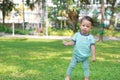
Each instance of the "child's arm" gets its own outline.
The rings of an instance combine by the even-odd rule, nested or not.
[[[95,45],[91,45],[91,49],[92,55],[92,61],[95,62],[96,60],[96,56]]]
[[[62,41],[63,45],[67,46],[71,46],[74,45],[74,41],[72,41],[72,40],[68,42],[69,41],[64,41],[63,39],[63,43]]]

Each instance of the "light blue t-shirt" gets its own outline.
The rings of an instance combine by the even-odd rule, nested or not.
[[[95,44],[94,37],[91,35],[90,34],[86,35],[83,34],[79,32],[75,33],[75,34],[72,38],[72,39],[75,43],[74,50],[73,52],[75,56],[80,57],[89,57],[90,53],[90,46]]]

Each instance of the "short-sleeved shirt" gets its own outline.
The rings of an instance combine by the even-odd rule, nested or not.
[[[86,35],[83,34],[79,32],[78,32],[76,33],[75,34],[72,38],[72,39],[75,43],[74,50],[73,52],[75,56],[80,57],[89,57],[90,53],[90,49],[91,51],[90,46],[95,44],[94,37],[91,35],[90,34]]]

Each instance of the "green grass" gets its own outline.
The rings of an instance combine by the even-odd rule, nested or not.
[[[60,40],[52,40],[40,39],[36,39],[16,38],[0,38],[0,80],[64,80],[65,75],[66,71],[67,68],[72,55],[73,46],[66,47],[61,44],[63,42]],[[119,80],[120,70],[120,41],[106,41],[103,43],[96,43],[96,50],[97,56],[97,60],[94,64],[91,60],[91,56],[90,59],[90,80]],[[83,71],[81,65],[82,64],[78,65],[77,65],[72,74],[71,79],[74,80],[83,80]]]

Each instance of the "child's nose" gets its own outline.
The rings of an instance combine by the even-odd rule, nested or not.
[[[86,28],[87,28],[87,26],[83,27]]]

